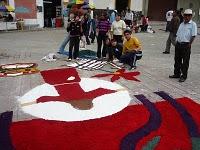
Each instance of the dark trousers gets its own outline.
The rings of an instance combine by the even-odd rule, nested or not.
[[[122,53],[122,51],[120,50],[116,51],[115,48],[110,47],[108,50],[108,52],[109,60],[112,61],[113,60],[113,56],[119,60],[120,60]]]
[[[77,58],[79,54],[79,51],[80,37],[78,36],[74,37],[70,37],[69,50],[69,58],[73,59],[72,58],[72,52],[74,48],[73,57],[75,60]]]
[[[119,44],[123,43],[122,36],[123,35],[113,35],[113,40],[114,38],[117,42]]]
[[[169,31],[170,22],[172,21],[167,21],[166,28],[165,32],[166,30],[166,32]]]
[[[136,52],[129,52],[121,56],[120,61],[122,63],[127,64],[132,67],[135,66],[136,58]]]
[[[182,73],[182,77],[186,79],[187,77],[189,65],[191,50],[191,45],[190,47],[189,43],[178,43],[178,41],[175,47],[175,55],[174,60],[175,58],[174,71],[174,75],[180,76]]]
[[[97,57],[100,58],[103,56],[104,57],[106,57],[106,47],[105,46],[106,34],[99,34],[97,38],[98,47],[97,50]],[[103,45],[103,50],[101,50],[102,48],[102,43]]]
[[[148,25],[140,25],[141,31],[146,32],[147,31]]]
[[[130,20],[125,20],[126,25],[130,27],[132,25],[132,21]]]
[[[87,45],[91,45],[90,44],[89,36],[85,36]]]

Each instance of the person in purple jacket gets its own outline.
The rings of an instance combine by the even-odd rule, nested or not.
[[[102,14],[97,24],[97,36],[98,34],[97,41],[98,44],[97,49],[97,56],[100,60],[101,57],[104,57],[105,59],[106,55],[105,41],[108,36],[110,29],[110,24],[106,16],[106,14]],[[101,50],[102,46],[102,42],[103,44],[103,50]]]

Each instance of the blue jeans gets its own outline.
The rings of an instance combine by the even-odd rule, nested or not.
[[[67,44],[68,44],[70,40],[70,36],[71,35],[67,34],[59,49],[59,52],[62,54],[64,54],[64,50]]]

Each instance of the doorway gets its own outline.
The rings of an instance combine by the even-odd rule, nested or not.
[[[54,27],[54,23],[52,23],[56,21],[55,20],[54,18],[56,18],[56,7],[60,6],[61,8],[61,0],[45,0],[44,3],[44,27]]]
[[[171,10],[175,10],[177,7],[178,0],[163,0],[161,3],[160,0],[149,0],[148,11],[148,18],[149,16],[150,20],[159,21],[165,21],[166,19],[165,14],[166,16],[166,12],[170,9]],[[157,4],[159,4],[159,8],[158,5],[154,5]]]
[[[131,8],[130,7],[130,0],[116,0],[116,7],[115,5],[116,10],[120,13],[122,10],[126,10],[127,7]]]

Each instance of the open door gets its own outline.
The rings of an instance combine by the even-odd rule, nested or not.
[[[164,1],[156,0],[149,0],[148,11],[148,15],[150,19],[150,20],[159,21],[164,21],[165,19],[166,12],[170,9],[175,10],[177,7],[177,1],[179,0],[162,0]],[[158,5],[159,3],[159,7]]]
[[[115,7],[118,11],[119,12],[123,11],[121,10],[126,10],[127,7],[131,8],[130,7],[130,0],[116,0],[116,7]]]

